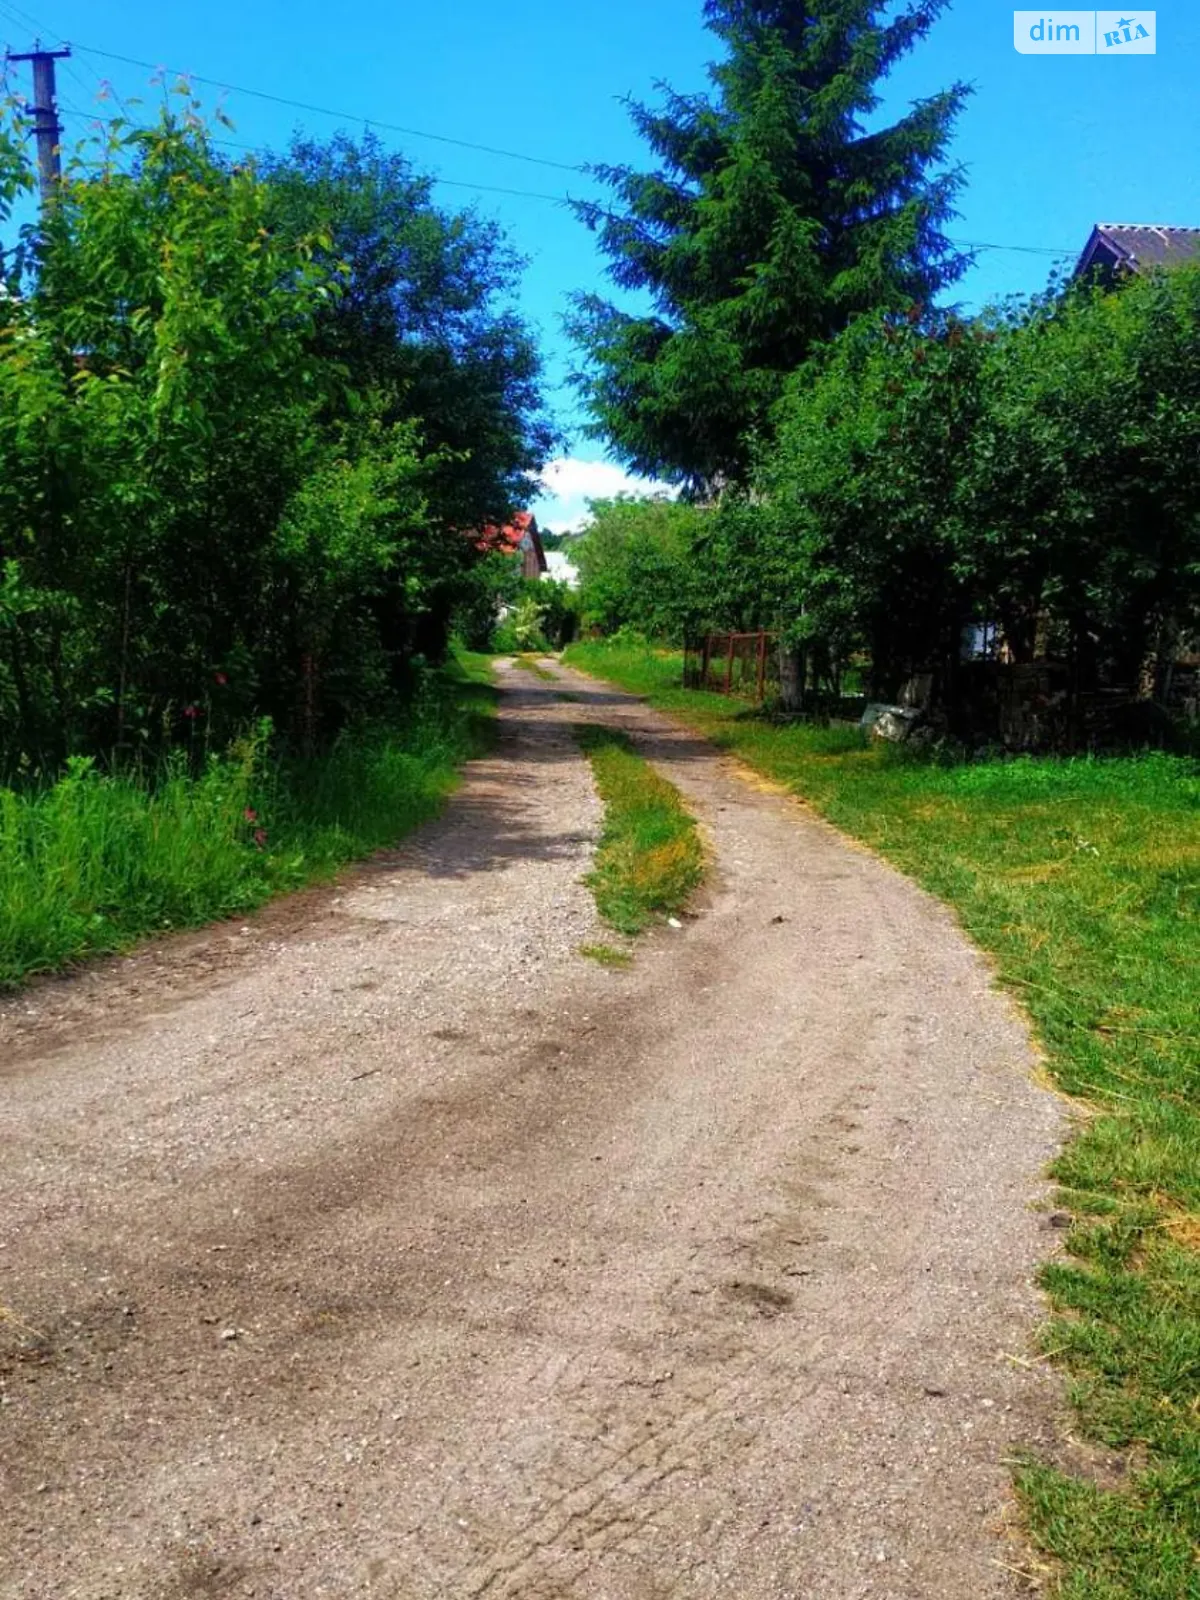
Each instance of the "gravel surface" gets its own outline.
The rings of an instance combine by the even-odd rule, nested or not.
[[[0,1012],[0,1595],[28,1600],[331,1596],[794,1600],[982,1600],[1021,1593],[1004,1461],[1012,1445],[1051,1439],[1058,1394],[1027,1348],[1041,1309],[1030,1278],[1051,1240],[1034,1207],[1063,1124],[1060,1105],[1034,1082],[1029,1038],[948,913],[903,878],[636,701],[557,668],[564,689],[507,669],[498,749],[473,767],[443,820],[325,889],[16,996]],[[715,872],[691,919],[642,940],[632,969],[608,971],[578,955],[580,944],[608,941],[582,884],[600,812],[569,726],[588,717],[623,725],[690,799],[713,847]]]

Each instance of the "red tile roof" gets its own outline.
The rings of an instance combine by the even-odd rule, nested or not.
[[[515,514],[511,522],[501,527],[490,525],[484,528],[478,542],[480,550],[516,554],[522,558],[524,576],[533,578],[541,575],[548,567],[536,520],[531,512],[523,511]]]
[[[503,526],[489,525],[483,529],[480,544],[481,548],[515,554],[521,550],[523,542],[530,533],[537,535],[536,523],[532,513],[524,511],[515,514],[511,522]]]

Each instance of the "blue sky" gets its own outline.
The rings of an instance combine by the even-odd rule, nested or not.
[[[701,29],[699,0],[445,0],[443,5],[366,1],[347,14],[312,0],[275,4],[152,5],[146,0],[29,0],[0,0],[0,40],[26,50],[35,31],[48,41],[70,40],[76,52],[59,75],[69,134],[81,134],[104,78],[122,95],[154,100],[147,70],[93,54],[104,50],[370,119],[575,166],[590,160],[638,162],[642,154],[619,99],[652,96],[658,78],[683,91],[700,88],[715,42]],[[988,0],[957,0],[926,43],[898,68],[886,91],[889,110],[961,78],[975,87],[953,150],[968,172],[955,238],[1011,248],[982,251],[958,294],[968,306],[1044,285],[1056,250],[1073,257],[1097,220],[1200,225],[1200,6],[1189,0],[1157,8],[1158,55],[1133,58],[1025,56],[1014,51],[1012,8]],[[443,181],[439,198],[499,218],[529,262],[521,304],[543,339],[553,400],[571,440],[554,478],[560,493],[535,507],[552,527],[576,520],[585,494],[612,492],[622,481],[599,445],[581,439],[579,410],[564,382],[571,356],[559,323],[570,291],[604,284],[593,238],[552,197],[597,192],[583,174],[381,129],[382,135]],[[235,138],[252,146],[282,144],[294,128],[331,133],[340,119],[203,88],[236,122]]]

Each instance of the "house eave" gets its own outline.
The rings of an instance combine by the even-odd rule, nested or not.
[[[1100,226],[1095,226],[1072,274],[1073,279],[1079,279],[1085,277],[1097,263],[1098,257],[1105,256],[1113,268],[1123,265],[1132,265],[1131,260],[1120,253],[1112,240]]]

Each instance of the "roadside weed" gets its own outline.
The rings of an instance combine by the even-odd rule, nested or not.
[[[493,699],[484,658],[464,655],[424,685],[396,725],[367,728],[340,738],[328,752],[308,760],[275,756],[261,736],[248,737],[195,773],[176,757],[154,772],[102,773],[90,760],[76,759],[54,785],[23,791],[0,788],[0,987],[91,955],[122,950],[140,938],[242,912],[276,895],[329,876],[350,860],[393,843],[437,812],[457,783],[457,767],[484,747]]]
[[[594,961],[599,965],[614,969],[628,968],[632,963],[632,955],[627,951],[602,943],[596,943],[580,946],[579,954]]]

